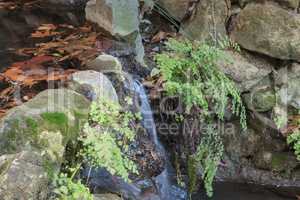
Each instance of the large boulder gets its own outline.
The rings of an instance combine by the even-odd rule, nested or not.
[[[80,126],[88,117],[89,108],[90,102],[83,96],[71,90],[63,89],[50,89],[42,92],[29,101],[21,105],[10,110],[5,117],[0,120],[0,155],[16,153],[25,150],[30,150],[34,149],[49,156],[53,162],[57,165],[63,160],[64,149],[69,142],[76,139],[80,130]]]
[[[220,36],[222,37],[226,36],[226,25],[225,27],[226,22],[229,17],[230,1],[224,0],[220,0],[216,1],[212,0],[201,0],[197,5],[196,9],[196,13],[187,21],[182,23],[182,32],[187,35],[191,38],[197,40],[202,40],[213,39]]]
[[[296,60],[300,61],[300,15],[291,12],[282,8],[277,3],[268,2],[263,4],[248,4],[240,13],[237,18],[237,21],[234,29],[231,34],[232,38],[243,47],[249,50],[261,53],[276,58],[290,60]]]
[[[46,171],[44,167],[45,162],[39,153],[31,151],[23,151],[16,154],[4,155],[0,157],[0,200],[10,200],[15,199],[22,200],[26,200],[30,199],[35,200],[44,200],[47,198],[48,188],[48,179]]]

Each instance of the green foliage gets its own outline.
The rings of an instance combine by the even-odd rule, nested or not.
[[[182,98],[189,112],[193,106],[197,106],[201,108],[205,111],[214,111],[221,120],[223,119],[225,109],[231,97],[232,112],[240,117],[240,121],[243,128],[246,128],[246,119],[245,108],[242,103],[239,90],[235,86],[234,82],[230,80],[227,76],[218,69],[217,64],[218,62],[223,61],[230,62],[230,58],[225,54],[223,50],[217,47],[201,43],[193,43],[187,40],[183,41],[170,40],[167,44],[169,51],[162,54],[157,55],[156,59],[161,71],[163,77],[166,81],[166,90],[171,95],[179,94]],[[208,107],[211,103],[213,106],[212,110]]]
[[[59,200],[93,200],[93,197],[88,188],[79,181],[76,182],[65,174],[62,173],[58,175],[55,175],[53,183],[55,190],[53,191],[57,197],[56,199]]]
[[[128,150],[128,144],[134,140],[135,134],[130,126],[130,122],[136,118],[131,112],[123,112],[118,104],[113,103],[105,100],[99,100],[101,101],[92,103],[90,115],[92,127],[88,122],[84,128],[85,136],[81,138],[83,145],[82,154],[85,160],[93,167],[105,167],[111,174],[121,176],[124,180],[129,181],[129,172],[138,173],[136,165],[126,154]]]
[[[287,138],[287,142],[289,145],[293,145],[293,148],[295,152],[295,156],[296,155],[298,160],[300,161],[300,131],[298,130],[288,136]]]
[[[243,129],[246,129],[246,111],[241,99],[239,90],[236,87],[234,82],[227,77],[224,73],[219,70],[218,65],[225,62],[231,62],[231,58],[224,50],[232,49],[239,52],[239,46],[228,39],[224,38],[219,40],[216,46],[198,42],[192,42],[187,40],[183,41],[178,41],[171,39],[167,44],[167,51],[156,56],[156,60],[162,75],[165,81],[165,89],[169,95],[179,95],[186,107],[187,114],[189,114],[192,108],[197,107],[203,111],[200,114],[204,124],[208,124],[208,128],[204,133],[196,153],[190,156],[188,164],[188,173],[190,181],[189,191],[193,192],[196,185],[195,180],[195,166],[199,167],[202,171],[206,189],[208,196],[212,196],[213,191],[212,186],[213,180],[223,153],[223,145],[222,140],[216,128],[211,124],[216,115],[221,120],[223,120],[226,107],[231,104],[232,113],[240,117],[240,123]]]
[[[211,197],[213,193],[212,183],[217,170],[217,168],[221,160],[223,153],[224,149],[223,145],[222,140],[216,129],[213,125],[208,125],[207,130],[204,135],[199,146],[195,155],[195,159],[196,159],[199,165],[202,172],[202,179],[204,180],[205,186],[206,191],[208,196]]]

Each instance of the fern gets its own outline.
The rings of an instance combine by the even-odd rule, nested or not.
[[[71,176],[71,178],[69,177],[65,174],[62,173],[54,176],[53,185],[55,188],[53,192],[57,196],[56,200],[79,200],[77,199],[84,200],[93,200],[93,197],[88,188],[79,181],[75,182]]]
[[[287,142],[289,145],[293,145],[293,148],[295,152],[295,156],[296,155],[298,160],[300,161],[300,131],[298,130],[294,132],[287,137]]]
[[[223,50],[217,47],[201,43],[193,43],[187,40],[183,41],[178,41],[171,39],[167,44],[168,51],[162,54],[158,54],[156,57],[157,64],[158,64],[163,77],[166,81],[166,91],[171,95],[179,94],[182,98],[189,112],[193,106],[197,106],[201,108],[205,111],[209,111],[209,107],[210,101],[214,105],[212,109],[215,111],[219,119],[223,120],[225,108],[230,101],[231,97],[232,108],[232,112],[236,115],[240,117],[240,122],[243,128],[246,128],[246,116],[245,107],[243,106],[239,91],[236,87],[234,82],[230,80],[227,76],[218,69],[217,62],[223,60],[230,62],[230,58],[225,54]]]
[[[134,140],[135,136],[134,132],[130,126],[130,122],[137,118],[130,112],[122,112],[120,105],[102,99],[98,102],[92,103],[91,107],[90,116],[91,122],[86,124],[84,128],[85,135],[81,139],[83,145],[82,154],[86,162],[87,162],[94,167],[105,167],[111,174],[120,176],[126,181],[130,181],[128,177],[130,172],[138,174],[137,167],[135,164],[126,154],[130,145],[127,145]]]
[[[227,49],[239,50],[239,47],[227,39],[218,41],[218,46],[212,46],[206,43],[192,42],[187,40],[179,41],[172,39],[167,44],[167,51],[156,56],[156,60],[165,83],[166,92],[170,95],[179,95],[183,101],[186,107],[186,112],[189,113],[193,107],[201,108],[201,118],[208,124],[208,128],[204,134],[199,145],[196,154],[190,155],[191,161],[195,158],[195,162],[188,162],[193,166],[188,166],[189,170],[190,184],[189,191],[192,193],[196,185],[194,176],[191,173],[196,165],[202,169],[205,186],[208,196],[212,196],[213,190],[212,185],[215,174],[223,153],[223,144],[220,136],[211,123],[212,119],[215,117],[214,112],[220,120],[224,120],[224,115],[225,109],[230,102],[231,104],[232,113],[240,117],[240,123],[243,129],[246,129],[246,111],[241,99],[239,91],[232,80],[229,79],[224,73],[219,70],[217,65],[220,61],[231,62],[231,58],[223,51]]]

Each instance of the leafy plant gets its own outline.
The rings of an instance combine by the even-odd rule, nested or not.
[[[165,52],[156,56],[156,61],[160,68],[163,77],[166,81],[165,86],[167,92],[171,95],[179,94],[182,98],[189,112],[193,106],[197,106],[201,108],[209,115],[208,111],[211,111],[208,105],[213,104],[212,110],[217,114],[219,119],[223,120],[225,109],[231,97],[232,112],[240,117],[240,122],[243,128],[246,128],[246,114],[239,91],[236,87],[234,82],[230,80],[227,76],[218,69],[217,64],[220,61],[230,62],[230,57],[228,57],[222,49],[202,43],[193,43],[187,40],[183,41],[178,41],[171,39],[167,44],[168,51]]]
[[[208,128],[203,134],[201,141],[195,154],[191,153],[189,163],[193,166],[188,166],[191,186],[188,189],[192,192],[196,184],[192,174],[195,168],[194,166],[200,167],[208,196],[212,196],[213,191],[212,186],[213,180],[223,153],[223,144],[220,136],[212,124],[212,122],[216,115],[218,119],[223,120],[226,107],[231,104],[232,113],[240,117],[240,123],[243,129],[246,129],[246,111],[241,99],[239,90],[236,87],[234,82],[227,77],[224,73],[219,70],[218,65],[221,62],[231,62],[231,57],[228,57],[224,50],[227,49],[239,50],[239,47],[229,40],[220,40],[217,47],[205,43],[193,42],[187,40],[179,41],[172,39],[167,44],[167,51],[156,56],[156,60],[162,75],[165,81],[165,85],[166,92],[170,95],[179,95],[186,107],[186,115],[195,107],[200,108],[201,112],[199,114],[203,121],[202,123],[208,124]]]
[[[53,184],[55,188],[53,192],[55,193],[57,197],[56,199],[59,200],[93,200],[93,197],[88,188],[79,181],[75,182],[72,177],[68,177],[67,174],[62,173],[58,175],[55,175],[54,179]]]
[[[295,152],[295,156],[296,155],[298,160],[300,161],[300,131],[298,130],[288,136],[287,138],[287,142],[289,145],[293,145],[293,148]]]
[[[92,103],[90,114],[90,123],[85,124],[84,130],[85,134],[81,139],[83,145],[82,154],[86,162],[87,162],[94,167],[105,167],[111,174],[121,176],[124,180],[129,181],[129,172],[138,173],[136,165],[126,154],[130,145],[127,145],[134,140],[135,134],[130,125],[131,121],[136,119],[134,115],[130,112],[122,112],[120,105],[102,99],[97,102]]]

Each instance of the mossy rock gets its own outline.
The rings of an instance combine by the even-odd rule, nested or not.
[[[255,91],[250,94],[249,93],[244,95],[243,96],[244,101],[245,99],[246,104],[249,109],[254,110],[258,112],[265,112],[271,110],[276,104],[276,96],[274,91],[270,90],[266,90],[266,91]]]
[[[0,155],[16,153],[25,150],[30,150],[34,149],[50,156],[51,160],[56,163],[61,163],[65,148],[68,143],[72,141],[75,141],[79,134],[81,125],[87,120],[88,116],[90,102],[83,96],[71,90],[63,89],[51,89],[42,92],[28,102],[21,105],[10,110],[6,116],[0,120]]]
[[[280,152],[282,153],[275,153],[272,155],[271,168],[274,171],[281,172],[285,172],[289,173],[299,165],[299,164],[296,158],[293,154],[284,152]]]

